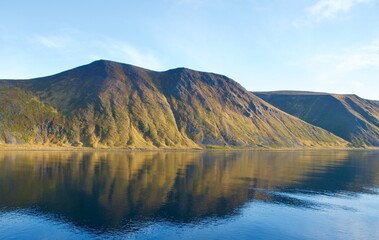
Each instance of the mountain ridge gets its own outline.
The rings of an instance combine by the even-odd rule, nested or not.
[[[7,144],[46,144],[70,146],[139,148],[155,149],[160,148],[202,148],[211,146],[266,147],[347,147],[347,142],[323,129],[309,124],[274,107],[248,91],[238,83],[223,75],[197,71],[185,68],[177,68],[160,72],[146,69],[127,64],[104,60],[100,60],[50,76],[24,80],[0,80],[0,102],[3,106],[0,110],[0,143]],[[15,92],[7,96],[5,92]]]
[[[311,92],[275,91],[273,92],[253,92],[258,96],[269,103],[290,114],[300,118],[309,123],[320,127],[327,130],[359,147],[372,146],[379,147],[379,102],[374,100],[369,100],[361,98],[354,94],[334,94]]]

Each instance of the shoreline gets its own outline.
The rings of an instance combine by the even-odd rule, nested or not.
[[[155,148],[157,149],[149,148],[140,148],[142,149],[134,148],[102,148],[82,147],[60,146],[27,145],[14,145],[0,144],[0,152],[10,152],[41,151],[64,152],[193,152],[216,151],[278,151],[276,152],[285,151],[333,151],[337,150],[346,151],[379,151],[379,147],[356,147],[358,148],[350,147],[310,147],[294,148],[290,148],[248,147],[217,147],[193,148]]]

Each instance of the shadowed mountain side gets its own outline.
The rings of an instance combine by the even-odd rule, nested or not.
[[[42,116],[38,119],[29,117],[26,112],[13,112],[12,119],[25,118],[30,121],[29,126],[20,125],[15,132],[8,122],[2,120],[3,111],[0,114],[2,143],[25,143],[34,144],[41,143],[37,128],[43,121],[47,126],[48,138],[44,138],[43,143],[77,146],[147,148],[196,148],[208,146],[281,147],[331,147],[346,146],[346,142],[330,133],[287,114],[268,104],[252,94],[234,81],[222,75],[200,72],[182,68],[175,69],[164,72],[156,72],[134,66],[108,61],[100,60],[87,65],[47,77],[29,80],[7,81],[0,81],[0,91],[7,91],[2,88],[11,89],[15,92],[22,92],[31,97],[19,99],[17,104],[25,105],[28,98],[33,98],[37,101],[29,105],[30,111],[37,111]],[[47,108],[56,113],[53,119],[47,117]],[[21,139],[19,135],[23,136],[25,131],[31,131],[30,137]],[[9,109],[9,102],[5,101],[4,109]],[[38,108],[39,104],[45,106],[43,109]],[[2,94],[0,100],[4,102]]]
[[[379,105],[378,101],[366,100],[354,95],[345,95],[321,93],[307,92],[280,91],[276,92],[254,92],[254,94],[273,105],[290,114],[300,118],[309,123],[320,127],[327,130],[344,139],[350,142],[355,146],[379,146]]]
[[[236,82],[224,76],[211,73],[198,72],[183,68],[179,68],[159,74],[157,83],[169,102],[176,118],[179,129],[183,129],[189,137],[198,143],[206,145],[267,146],[285,146],[289,147],[312,146],[329,146],[343,144],[339,139],[332,140],[333,136],[328,133],[286,114],[266,103],[246,90]]]

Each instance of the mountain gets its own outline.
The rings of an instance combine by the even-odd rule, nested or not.
[[[346,146],[346,142],[327,131],[311,125],[276,108],[249,92],[236,82],[222,75],[200,72],[184,68],[179,68],[162,72],[153,71],[130,65],[102,60],[51,76],[27,80],[0,80],[0,142],[10,144],[21,143],[71,146],[145,148],[199,148],[213,146],[270,147],[330,147]]]
[[[347,95],[309,92],[283,91],[277,92],[254,92],[254,94],[280,109],[309,123],[329,131],[351,143],[353,146],[379,146],[379,102],[377,101],[363,99],[355,95]]]

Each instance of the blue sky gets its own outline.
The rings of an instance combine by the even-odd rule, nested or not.
[[[100,59],[107,59],[136,65],[155,70],[165,70],[177,67],[186,67],[198,70],[220,73],[232,78],[249,90],[255,91],[276,90],[296,90],[319,91],[338,93],[354,93],[366,98],[379,100],[379,0],[237,0],[233,1],[199,0],[163,0],[157,1],[127,0],[83,0],[79,1],[67,0],[63,1],[53,0],[13,0],[0,2],[0,79],[29,78],[49,75]]]

